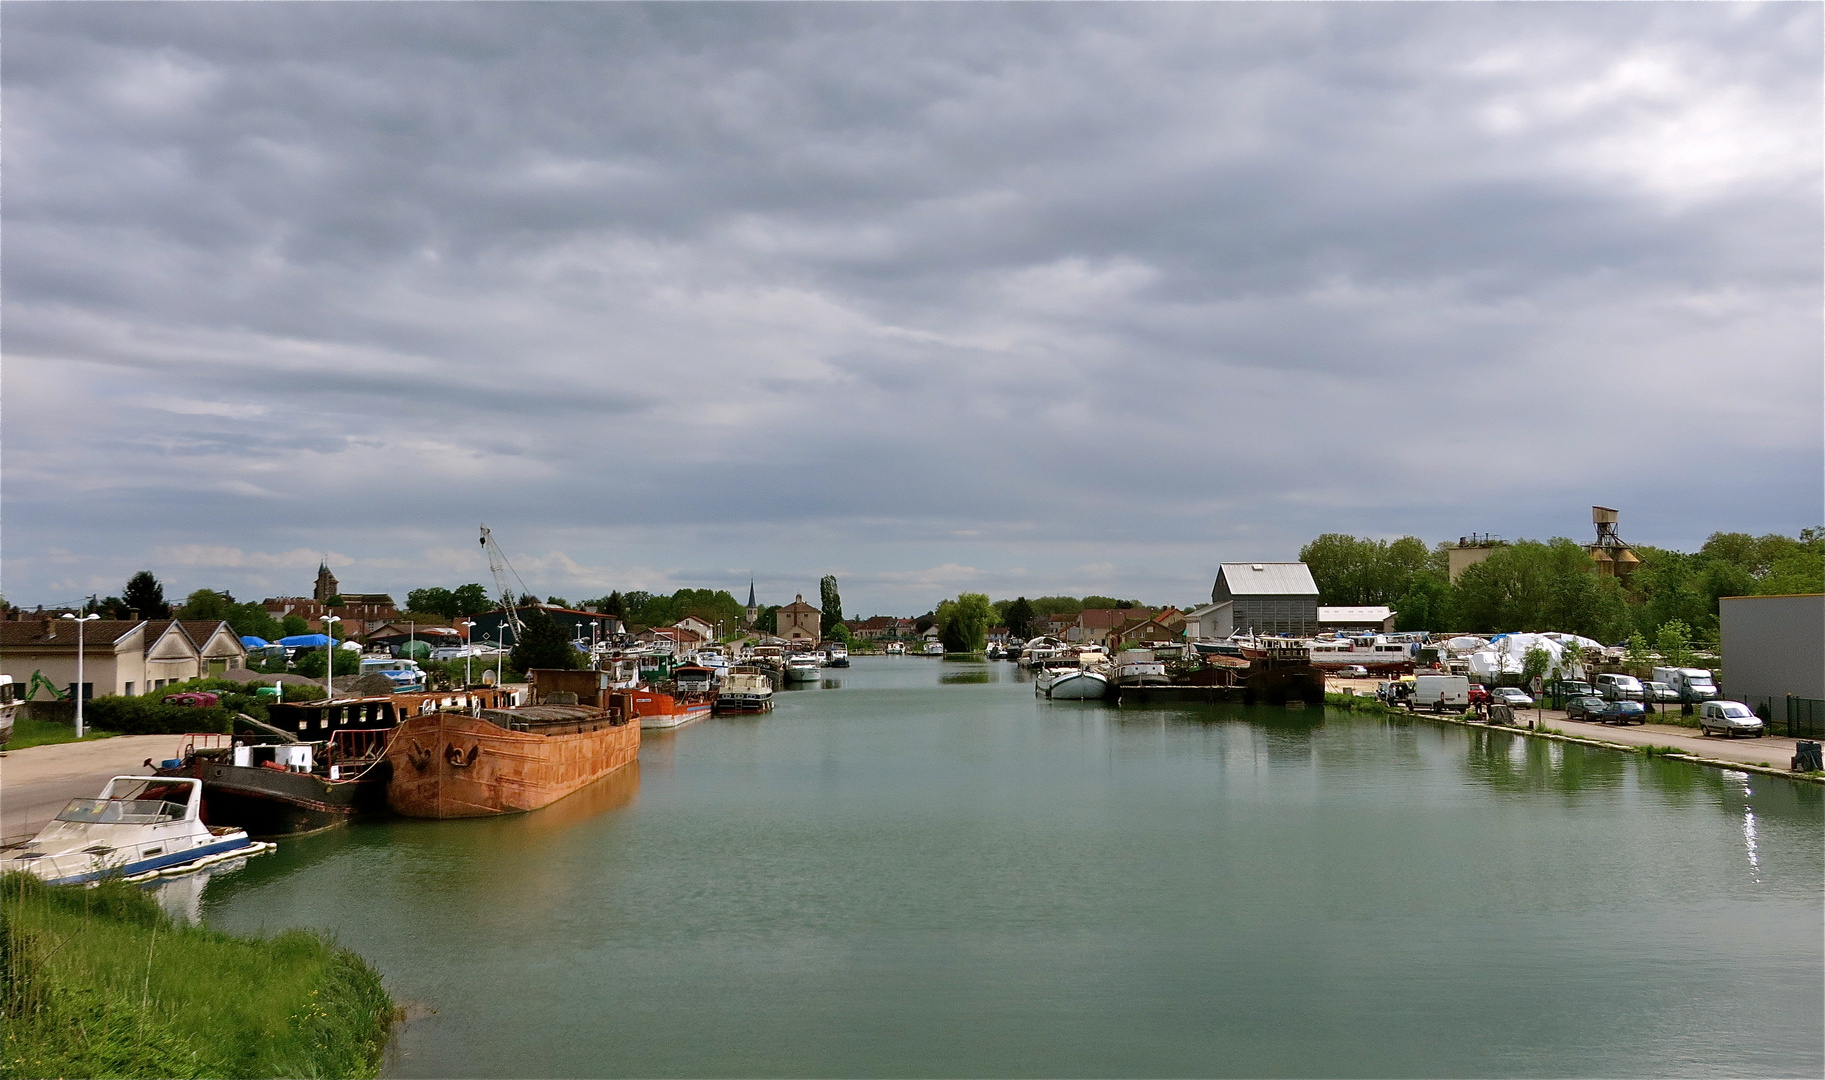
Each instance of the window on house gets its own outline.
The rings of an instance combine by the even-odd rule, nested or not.
[[[124,696],[133,696],[135,691],[135,683],[131,681],[124,682]]]

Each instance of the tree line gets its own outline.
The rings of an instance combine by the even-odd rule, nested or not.
[[[1559,630],[1615,644],[1637,636],[1657,640],[1663,628],[1676,623],[1697,643],[1716,643],[1720,597],[1825,592],[1825,529],[1809,528],[1794,536],[1716,532],[1693,554],[1648,546],[1630,548],[1641,561],[1626,579],[1600,575],[1586,546],[1562,537],[1546,541],[1524,540],[1495,546],[1487,558],[1464,569],[1455,583],[1449,579],[1446,543],[1432,548],[1411,535],[1390,542],[1329,532],[1316,538],[1299,551],[1319,590],[1319,603],[1329,606],[1388,605],[1397,611],[1397,629],[1480,633]]]

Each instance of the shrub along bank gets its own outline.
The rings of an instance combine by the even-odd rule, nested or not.
[[[116,881],[89,888],[46,885],[27,874],[0,877],[0,1075],[11,1077],[170,1077],[377,1076],[395,1010],[376,973],[359,957],[307,931],[291,930],[268,938],[242,938],[174,921],[140,888]]]

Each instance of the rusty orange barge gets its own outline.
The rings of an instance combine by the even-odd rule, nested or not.
[[[388,806],[398,815],[423,818],[477,817],[531,811],[547,805],[638,759],[641,726],[626,693],[603,693],[600,704],[548,703],[512,709],[484,709],[474,716],[452,713],[425,714],[400,723],[387,749],[392,772],[387,791]],[[574,694],[550,694],[574,702]]]

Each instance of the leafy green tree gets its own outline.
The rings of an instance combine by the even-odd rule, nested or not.
[[[320,679],[324,677],[327,666],[333,662],[335,675],[355,674],[359,672],[360,656],[357,651],[336,647],[325,649],[313,649],[296,657],[294,667],[296,673],[311,678]]]
[[[571,609],[573,605],[566,599],[555,596],[547,596],[546,603],[556,606],[560,608]]]
[[[1525,684],[1531,687],[1535,679],[1544,677],[1548,670],[1553,664],[1553,656],[1550,650],[1537,644],[1524,651],[1522,659],[1522,677]]]
[[[1656,644],[1666,666],[1682,668],[1692,666],[1693,660],[1691,645],[1692,632],[1690,627],[1682,622],[1675,620],[1662,625],[1658,631]]]
[[[1390,542],[1355,537],[1339,533],[1326,533],[1301,548],[1300,560],[1306,564],[1320,590],[1320,602],[1329,605],[1392,605],[1410,591],[1414,576],[1430,568],[1433,557],[1422,540],[1409,536]]]
[[[1138,601],[1095,595],[1089,595],[1082,598],[1081,603],[1083,609],[1124,610],[1138,608],[1142,606]]]
[[[435,614],[446,619],[456,619],[461,612],[455,596],[450,590],[440,587],[432,587],[410,591],[407,596],[407,610],[420,613]]]
[[[989,597],[980,593],[962,593],[956,599],[941,602],[935,613],[940,639],[948,652],[974,652],[982,650],[986,643],[986,634],[993,612]]]
[[[478,583],[470,583],[459,587],[453,591],[454,611],[450,617],[454,619],[466,616],[471,616],[495,610],[496,604],[485,587]]]
[[[1045,616],[1056,614],[1076,616],[1083,610],[1085,605],[1077,598],[1066,596],[1042,596],[1031,601],[1031,605],[1036,615]]]
[[[224,618],[238,636],[257,636],[269,641],[283,635],[281,625],[261,604],[251,602],[233,605]]]
[[[1031,624],[1035,615],[1033,606],[1024,596],[1020,596],[1010,603],[1002,614],[1003,623],[1007,628],[1011,637],[1023,640],[1031,636]]]
[[[1652,666],[1652,656],[1650,644],[1645,634],[1638,630],[1629,637],[1626,648],[1625,665],[1631,673],[1638,677],[1646,677]]]
[[[162,584],[150,571],[142,570],[131,577],[127,583],[122,596],[125,607],[138,611],[141,618],[152,619],[162,619],[170,617],[170,609],[165,599]]]
[[[202,587],[192,592],[175,614],[177,618],[189,620],[225,620],[234,605],[234,601],[231,595]]]
[[[308,622],[302,617],[296,614],[287,614],[281,622],[281,637],[289,637],[302,635],[310,633]]]
[[[524,617],[525,631],[510,653],[509,662],[517,670],[523,672],[534,668],[572,670],[580,667],[581,656],[573,646],[564,628],[543,611],[534,609]]]
[[[842,621],[842,606],[836,576],[826,575],[820,580],[821,615],[821,634],[828,637],[835,626]]]
[[[1446,574],[1427,569],[1414,574],[1409,581],[1407,591],[1394,604],[1396,612],[1396,629],[1402,631],[1445,631],[1453,627],[1453,590]]]
[[[599,602],[597,606],[599,612],[606,615],[612,616],[625,622],[627,621],[627,609],[622,596],[618,591],[614,591]]]

